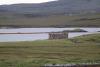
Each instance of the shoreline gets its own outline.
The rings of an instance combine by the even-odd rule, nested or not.
[[[0,29],[15,29],[28,28],[100,28],[100,27],[0,27]]]

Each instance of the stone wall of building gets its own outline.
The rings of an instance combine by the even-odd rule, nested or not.
[[[55,39],[67,39],[68,37],[68,33],[64,32],[53,32],[49,33],[49,39],[52,39],[50,40]]]

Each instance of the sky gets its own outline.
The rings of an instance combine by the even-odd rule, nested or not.
[[[52,1],[57,1],[55,0],[0,0],[0,5],[4,5],[8,4],[6,5],[12,4],[25,3],[40,3]]]

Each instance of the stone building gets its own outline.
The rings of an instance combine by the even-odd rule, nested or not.
[[[50,33],[49,34],[49,38],[50,40],[55,39],[67,39],[68,37],[68,33],[66,32],[52,32]]]

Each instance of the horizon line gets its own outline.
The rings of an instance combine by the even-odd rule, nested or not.
[[[0,4],[0,6],[3,5],[11,5],[22,4],[39,4],[52,2],[59,1],[57,0],[53,0],[55,1],[51,1],[41,2],[27,2],[15,3],[10,3]]]

